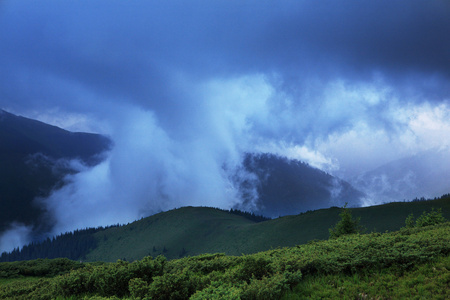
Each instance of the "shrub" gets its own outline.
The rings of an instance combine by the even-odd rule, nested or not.
[[[406,228],[410,228],[414,227],[414,215],[412,213],[406,218],[405,222],[405,226]]]
[[[130,263],[122,261],[97,265],[87,263],[84,267],[54,278],[47,278],[43,281],[33,281],[25,282],[19,278],[12,282],[0,285],[0,299],[81,299],[91,297],[98,299],[107,299],[102,297],[131,297],[135,299],[218,299],[278,299],[291,288],[303,281],[303,274],[307,277],[331,274],[341,274],[351,276],[356,274],[365,275],[389,268],[392,275],[398,277],[411,270],[417,265],[450,254],[450,222],[433,226],[409,228],[396,232],[382,234],[376,233],[364,235],[345,235],[339,238],[296,246],[277,249],[255,254],[237,257],[220,254],[207,254],[196,257],[167,261],[162,256],[155,259],[148,257],[141,261]]]
[[[442,216],[442,210],[440,209],[436,210],[435,211],[433,207],[430,213],[423,212],[423,213],[416,221],[416,227],[423,227],[443,223],[447,220]]]
[[[411,214],[406,218],[405,223],[405,227],[408,228],[418,227],[422,227],[440,224],[446,222],[446,220],[442,215],[442,209],[435,210],[433,207],[430,213],[429,211],[428,214],[425,210],[420,217],[415,221],[414,222],[414,218],[413,214]]]
[[[262,257],[248,256],[244,256],[242,262],[239,266],[237,271],[235,275],[237,280],[244,280],[248,282],[252,278],[260,279],[274,272],[273,271],[270,265],[270,260]]]
[[[253,278],[249,284],[244,284],[243,291],[241,295],[241,299],[245,300],[262,299],[280,299],[283,293],[290,289],[286,279],[284,275],[278,273],[269,277],[264,277],[261,279],[257,279]]]
[[[161,276],[154,277],[152,284],[149,285],[147,296],[151,299],[162,299],[172,300],[183,299],[187,299],[198,290],[204,288],[201,278],[193,273],[186,269],[183,272],[175,274],[167,273]]]
[[[198,291],[193,295],[191,296],[190,300],[202,300],[206,299],[213,300],[229,299],[230,300],[241,300],[241,286],[234,284],[228,283],[224,283],[220,281],[214,281],[206,288],[202,290]]]
[[[58,294],[66,296],[71,295],[79,295],[87,293],[94,293],[103,296],[117,296],[122,297],[130,293],[129,283],[132,278],[142,278],[143,281],[151,282],[154,277],[163,275],[163,270],[165,262],[165,258],[160,256],[155,259],[147,257],[140,261],[129,263],[125,261],[119,260],[115,263],[105,264],[97,266],[89,265],[86,268],[74,271],[57,279],[56,290]]]
[[[141,299],[145,299],[146,295],[149,294],[149,287],[148,282],[147,282],[140,278],[134,278],[129,281],[129,289],[130,293],[133,298]]]

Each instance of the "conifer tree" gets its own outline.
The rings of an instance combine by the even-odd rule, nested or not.
[[[350,211],[347,207],[347,203],[344,204],[343,210],[340,214],[341,220],[333,227],[329,229],[330,234],[330,238],[335,238],[339,237],[343,235],[350,234],[360,233],[362,230],[361,226],[359,224],[360,218],[356,219],[353,219]]]

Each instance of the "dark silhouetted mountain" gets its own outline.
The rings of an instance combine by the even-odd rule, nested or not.
[[[0,110],[0,204],[2,208],[0,212],[0,232],[5,231],[12,222],[35,227],[50,226],[51,220],[44,216],[44,211],[33,200],[38,197],[46,197],[52,189],[62,185],[62,180],[65,175],[76,172],[67,161],[71,159],[77,159],[87,166],[92,166],[101,162],[103,158],[102,154],[112,146],[111,141],[106,137],[98,134],[78,133],[71,132],[34,120],[19,116]],[[38,230],[43,230],[46,228],[34,228]]]
[[[243,170],[238,170],[233,179],[239,190],[244,201],[238,208],[252,211],[256,213],[271,217],[297,214],[301,212],[334,206],[343,206],[347,201],[350,206],[359,206],[364,194],[352,187],[349,183],[302,162],[271,154],[246,154],[243,163]]]

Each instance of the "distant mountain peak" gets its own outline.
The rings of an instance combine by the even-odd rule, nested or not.
[[[397,201],[408,200],[418,197],[432,198],[449,192],[450,188],[450,148],[446,146],[429,149],[411,156],[392,161],[373,170],[364,173],[352,179],[353,184],[361,189],[369,196],[366,204],[369,205]]]
[[[272,217],[294,214],[311,210],[333,206],[342,206],[346,201],[351,206],[359,206],[364,194],[354,188],[348,183],[304,162],[270,153],[246,153],[243,159],[243,170],[238,170],[233,179],[243,201],[235,207],[244,210],[251,210],[256,213]]]

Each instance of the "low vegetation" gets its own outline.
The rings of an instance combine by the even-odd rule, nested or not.
[[[314,241],[304,245],[271,250],[250,255],[232,256],[221,254],[208,254],[171,260],[161,256],[129,262],[120,260],[114,263],[68,263],[64,261],[43,260],[35,261],[35,265],[55,263],[61,266],[57,274],[13,272],[1,273],[3,282],[0,286],[0,298],[7,299],[179,299],[281,299],[347,298],[360,299],[379,299],[425,297],[448,299],[450,276],[449,256],[450,252],[450,222],[445,222],[436,225],[407,227],[395,232],[360,234],[347,234],[324,241]],[[0,263],[0,269],[26,269],[25,265],[14,263]]]
[[[432,212],[426,212],[424,211],[420,217],[415,221],[414,220],[414,215],[410,214],[405,221],[406,226],[407,228],[418,227],[423,227],[433,225],[440,224],[445,222],[445,219],[442,214],[442,209],[437,209],[436,211],[433,207],[431,211]]]
[[[284,295],[283,300],[306,299],[443,299],[450,299],[450,289],[449,285],[450,277],[450,256],[446,256],[437,258],[430,262],[418,265],[414,267],[409,271],[400,273],[395,269],[396,267],[379,270],[362,271],[354,274],[336,274],[309,276],[304,278],[293,290]]]

